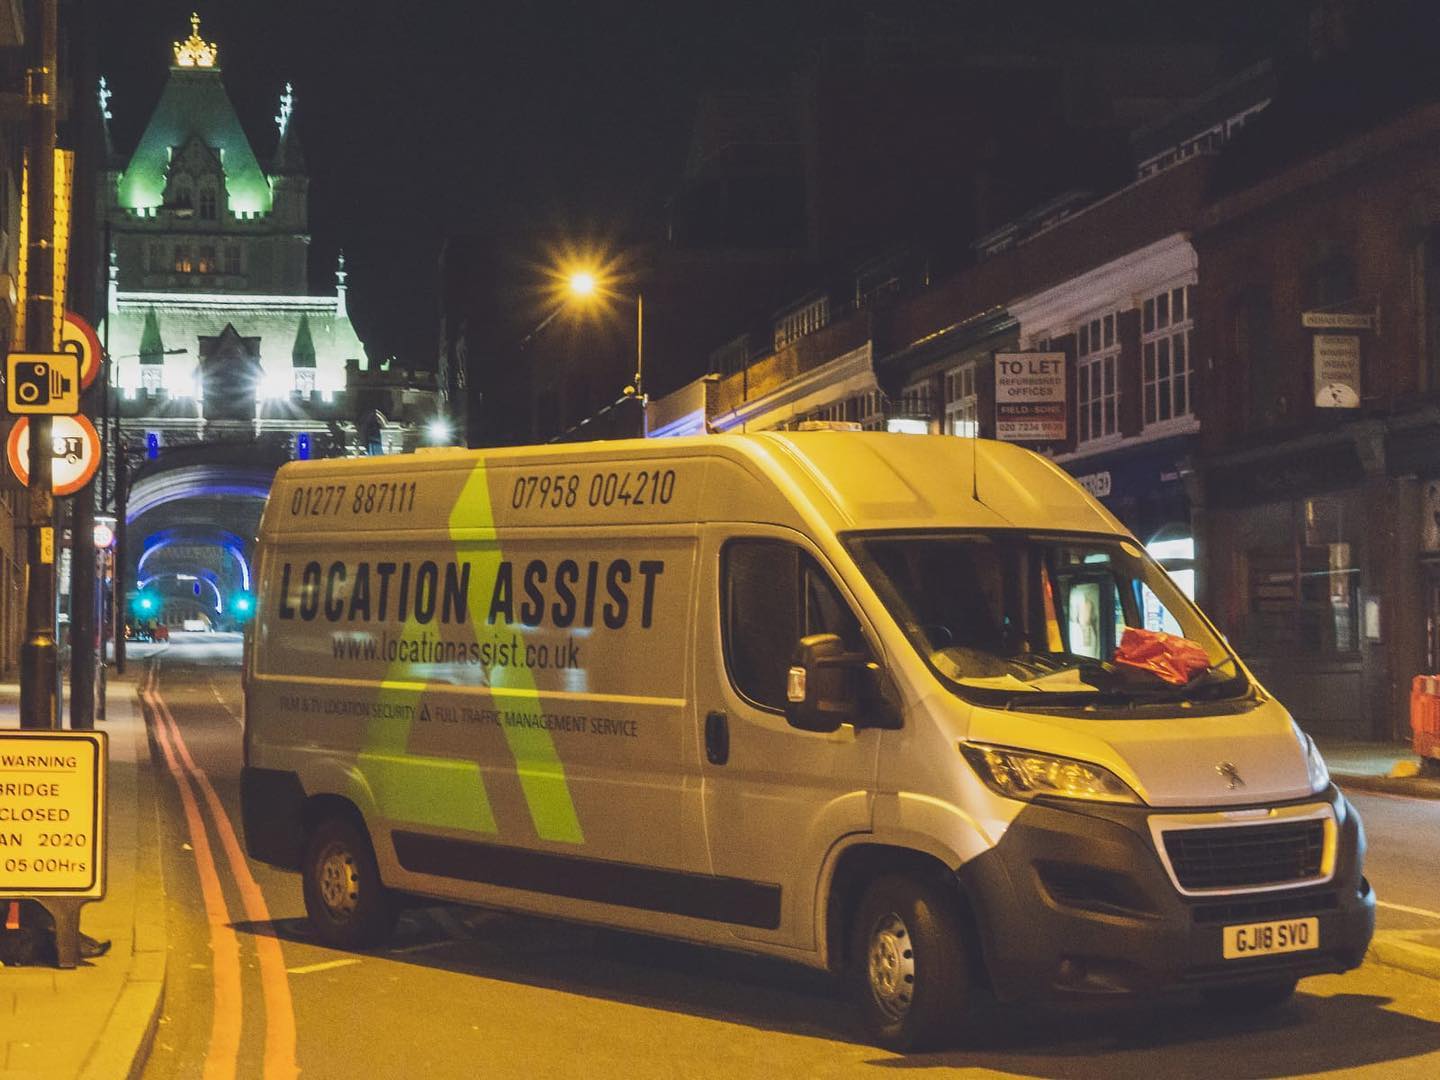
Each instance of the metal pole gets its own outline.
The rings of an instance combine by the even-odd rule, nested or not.
[[[647,402],[643,381],[643,327],[643,294],[636,292],[636,331],[637,339],[636,355],[635,396],[640,409],[639,432],[641,437],[647,436],[648,419]]]
[[[128,469],[122,428],[117,417],[116,430],[115,504],[116,514],[115,539],[113,549],[111,582],[115,667],[117,675],[124,675],[126,668],[125,615],[125,561],[127,549],[127,521],[129,486]]]
[[[39,0],[37,11],[38,66],[27,71],[28,151],[28,252],[26,340],[28,351],[46,353],[58,352],[55,329],[54,266],[54,158],[56,139],[57,0]],[[55,555],[56,545],[52,483],[52,425],[49,416],[37,415],[30,422],[28,506],[29,510],[26,607],[26,637],[22,647],[20,720],[22,728],[51,729],[56,727]]]

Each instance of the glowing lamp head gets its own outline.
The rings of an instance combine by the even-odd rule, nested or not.
[[[134,609],[136,613],[142,616],[148,616],[155,613],[158,606],[156,598],[152,595],[147,593],[142,592],[137,594],[134,600]]]
[[[250,593],[242,591],[234,595],[231,602],[231,611],[239,620],[247,620],[254,612],[254,599]]]
[[[430,442],[435,445],[444,445],[449,441],[452,435],[452,425],[445,417],[434,417],[427,426],[427,436]]]
[[[576,297],[586,298],[594,294],[597,286],[596,277],[589,271],[576,271],[568,277],[568,287],[571,294]]]

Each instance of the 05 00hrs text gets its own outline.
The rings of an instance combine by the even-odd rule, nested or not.
[[[633,507],[669,504],[674,494],[676,475],[673,469],[596,473],[587,480],[577,475],[564,473],[523,475],[516,478],[512,494],[512,509],[546,508],[553,509],[572,508],[582,503],[591,507],[611,507],[618,504]]]
[[[293,516],[317,516],[338,515],[348,512],[352,514],[408,512],[414,510],[417,482],[407,482],[377,482],[354,485],[340,484],[315,485],[294,489],[290,504],[290,511]]]

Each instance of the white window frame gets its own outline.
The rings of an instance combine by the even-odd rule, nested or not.
[[[978,363],[973,361],[950,369],[944,376],[944,433],[963,437],[976,438],[979,434],[977,378]]]
[[[1193,313],[1195,281],[1189,278],[1170,283],[1166,288],[1147,291],[1140,303],[1141,337],[1142,425],[1146,433],[1172,427],[1189,427],[1194,425],[1194,324]],[[1177,321],[1174,316],[1177,304],[1182,306],[1183,316]]]
[[[787,313],[775,321],[774,333],[774,348],[778,350],[806,335],[822,328],[830,322],[830,305],[828,296],[822,296]]]
[[[1119,420],[1120,404],[1119,376],[1121,345],[1118,325],[1122,311],[1111,308],[1080,321],[1076,327],[1076,448],[1118,441],[1122,436]]]

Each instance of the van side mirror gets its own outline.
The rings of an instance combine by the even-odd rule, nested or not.
[[[864,654],[847,652],[838,634],[813,634],[800,640],[787,676],[786,722],[797,729],[824,733],[833,732],[846,722],[858,726],[897,727],[895,709],[880,689],[883,679],[880,668]]]

